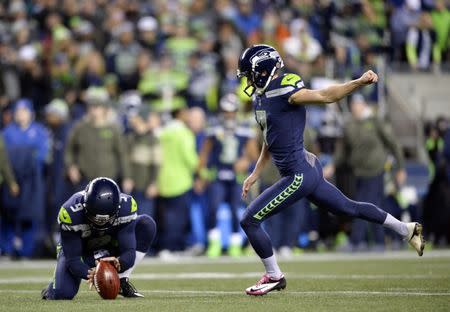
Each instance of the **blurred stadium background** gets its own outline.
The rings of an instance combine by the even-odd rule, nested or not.
[[[370,132],[378,143],[378,122],[393,140],[380,150],[386,161],[381,172],[371,172],[369,176],[381,179],[384,188],[376,199],[394,216],[424,222],[428,249],[448,247],[450,236],[450,131],[447,126],[450,115],[450,19],[449,2],[445,0],[319,0],[235,0],[170,0],[166,1],[114,0],[6,0],[0,2],[0,131],[1,223],[0,250],[4,258],[53,258],[58,237],[56,220],[59,208],[71,193],[82,190],[88,179],[98,176],[108,176],[119,180],[123,191],[135,195],[141,213],[152,214],[159,226],[158,240],[150,255],[168,259],[206,254],[214,258],[221,253],[208,253],[208,187],[214,183],[214,176],[205,184],[201,175],[163,154],[159,134],[168,130],[174,112],[196,138],[198,154],[210,127],[222,122],[219,107],[220,99],[231,92],[239,98],[238,124],[256,129],[249,100],[242,92],[243,81],[236,79],[237,60],[242,50],[249,45],[261,42],[275,46],[282,54],[288,71],[299,73],[311,89],[358,77],[365,69],[374,69],[381,77],[378,84],[347,100],[324,107],[308,107],[307,144],[320,158],[324,165],[336,164],[335,172],[327,171],[329,178],[353,198],[358,194],[361,160],[351,161],[349,154],[359,152],[339,148],[346,140],[347,126],[361,117],[352,110],[352,102],[358,102],[379,120]],[[279,254],[286,257],[306,251],[336,250],[345,252],[397,250],[407,247],[390,233],[329,214],[304,202],[274,219],[267,226]],[[223,253],[231,252],[231,211],[224,201],[217,215]],[[165,199],[183,197],[175,217],[165,209]],[[232,256],[242,257],[251,252],[242,235]],[[183,184],[164,173],[171,168],[184,168]],[[260,190],[277,178],[270,167],[260,185]],[[394,173],[403,167],[407,175],[399,179]],[[171,241],[175,232],[182,241]]]

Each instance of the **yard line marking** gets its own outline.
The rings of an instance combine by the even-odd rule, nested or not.
[[[342,291],[284,291],[279,294],[281,295],[304,296],[334,296],[338,295],[355,296],[450,296],[450,292],[431,292],[409,291],[358,291],[344,290]],[[172,295],[195,296],[199,297],[203,296],[228,295],[240,295],[245,296],[245,291],[222,291],[200,290],[177,290],[155,289],[153,290],[140,290],[140,292],[150,294],[168,294]],[[0,293],[24,293],[22,294],[31,293],[40,293],[40,290],[27,290],[1,289]],[[95,292],[87,290],[80,290],[79,293],[95,293]]]
[[[280,261],[285,263],[320,262],[352,261],[395,260],[416,260],[417,258],[413,251],[387,251],[376,253],[371,252],[353,253],[335,253],[331,252],[323,253],[305,253],[300,255],[296,255],[288,258],[279,257]],[[210,259],[204,256],[200,257],[177,257],[173,259],[164,259],[148,257],[141,262],[139,266],[161,266],[177,264],[228,264],[251,263],[260,263],[259,257],[253,256],[234,258],[224,256],[217,259]],[[32,269],[53,268],[56,262],[55,260],[29,260],[11,261],[5,258],[0,259],[0,270],[21,269]],[[450,250],[438,250],[426,251],[424,258],[428,259],[437,258],[450,258]]]
[[[242,273],[220,272],[187,272],[185,273],[136,273],[131,275],[131,280],[187,280],[222,279],[234,279],[257,278],[261,276],[261,272],[246,272]],[[450,275],[429,275],[425,274],[407,275],[395,274],[391,275],[355,274],[344,275],[328,274],[303,274],[284,272],[289,279],[318,280],[368,280],[391,279],[402,280],[425,279],[450,279]],[[45,283],[51,280],[51,276],[26,276],[6,278],[0,278],[0,284],[30,284]]]
[[[416,291],[412,292],[406,291],[402,292],[366,291],[284,291],[280,294],[295,295],[360,295],[374,295],[381,296],[379,295],[390,296],[450,296],[450,292],[420,292]],[[142,292],[147,293],[158,293],[177,294],[200,295],[241,295],[246,293],[243,291],[225,291],[193,290],[142,290]]]

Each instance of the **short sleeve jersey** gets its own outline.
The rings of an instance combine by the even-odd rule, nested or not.
[[[91,254],[96,251],[103,249],[114,250],[118,249],[117,242],[117,234],[122,228],[137,218],[137,204],[131,196],[121,193],[120,198],[120,206],[119,213],[113,224],[106,228],[100,230],[92,226],[91,222],[87,218],[84,211],[84,190],[74,194],[66,201],[60,209],[58,217],[58,223],[61,231],[71,231],[79,234],[82,240],[83,248],[83,255]]]
[[[305,159],[303,135],[305,126],[306,116],[306,111],[304,105],[293,105],[288,102],[289,97],[300,89],[304,88],[304,84],[300,76],[290,73],[286,73],[272,80],[263,94],[254,96],[253,100],[253,104],[256,120],[263,132],[265,142],[267,145],[273,161],[282,176],[290,176],[300,172]]]

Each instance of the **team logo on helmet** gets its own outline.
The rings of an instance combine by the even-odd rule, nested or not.
[[[247,95],[251,97],[255,91],[259,94],[263,94],[278,69],[282,68],[284,64],[280,55],[276,49],[268,45],[254,45],[243,52],[240,58],[237,73],[238,78],[246,77],[247,81],[247,87],[243,90]]]

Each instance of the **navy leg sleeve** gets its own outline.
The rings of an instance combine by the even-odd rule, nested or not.
[[[272,244],[270,239],[265,231],[261,228],[261,222],[273,215],[282,211],[309,193],[316,183],[316,179],[313,175],[299,174],[299,175],[283,177],[276,183],[267,189],[254,200],[246,210],[240,223],[256,253],[263,259],[267,258],[273,255]]]
[[[70,300],[74,298],[78,291],[80,285],[81,279],[71,274],[67,265],[66,258],[61,250],[58,255],[57,264],[55,270],[54,277],[53,281],[49,284],[48,289],[48,300]]]
[[[136,222],[135,228],[136,244],[136,250],[140,252],[147,253],[150,248],[153,241],[156,235],[156,224],[154,220],[149,216],[144,214],[137,217]]]
[[[387,213],[376,206],[372,204],[363,202],[357,202],[349,199],[333,185],[324,179],[319,182],[316,188],[308,197],[308,199],[318,206],[324,208],[337,215],[347,215],[352,217],[356,217],[361,219],[379,224],[381,224],[386,220]]]

